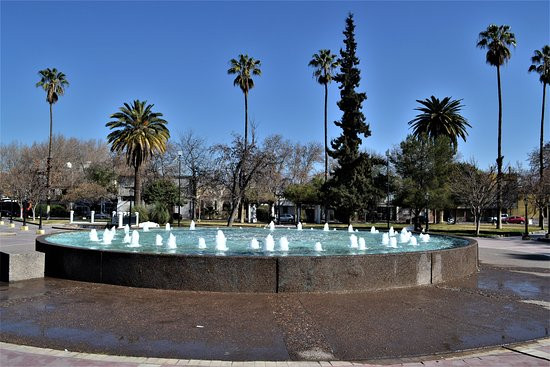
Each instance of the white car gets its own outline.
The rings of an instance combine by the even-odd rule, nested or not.
[[[293,215],[289,214],[281,214],[279,217],[279,222],[282,223],[290,223],[294,221],[294,219]]]

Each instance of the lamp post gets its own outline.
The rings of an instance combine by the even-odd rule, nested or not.
[[[429,202],[429,192],[426,192],[426,210],[425,214],[426,222],[426,228],[425,232],[427,233],[429,230],[429,208],[428,210]]]
[[[177,152],[178,156],[178,227],[180,226],[181,218],[181,159],[183,155],[183,152],[184,151],[180,150]]]
[[[73,187],[73,176],[72,163],[70,162],[66,162],[66,167],[69,169],[71,173],[70,188],[71,190]],[[73,203],[72,201],[68,204],[70,204],[70,210],[73,210]]]

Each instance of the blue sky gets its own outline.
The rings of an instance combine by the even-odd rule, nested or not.
[[[257,77],[249,98],[249,117],[258,125],[258,135],[280,134],[297,141],[323,141],[323,88],[315,82],[307,65],[313,53],[325,47],[336,53],[343,44],[343,30],[348,12],[354,13],[362,79],[360,88],[369,97],[362,107],[373,135],[364,141],[363,148],[381,153],[402,141],[409,131],[407,122],[415,116],[416,99],[451,96],[464,101],[463,113],[472,126],[467,143],[460,142],[459,150],[464,160],[474,158],[485,168],[496,159],[497,107],[496,70],[485,63],[485,51],[475,48],[478,34],[491,23],[511,25],[518,43],[511,60],[502,70],[503,104],[503,154],[506,162],[525,161],[527,153],[538,146],[542,92],[537,76],[527,73],[533,51],[550,42],[550,1],[426,2],[199,2],[19,2],[1,1],[1,116],[0,137],[1,143],[44,141],[48,133],[48,108],[43,91],[34,87],[40,69],[54,66],[66,74],[71,84],[65,95],[54,107],[54,132],[86,139],[104,139],[108,133],[105,124],[122,103],[145,98],[165,115],[174,138],[190,128],[211,143],[230,141],[232,132],[243,132],[244,102],[242,92],[232,85],[233,78],[226,74],[229,60],[243,52],[261,60],[263,76]],[[336,104],[339,94],[334,83],[329,89],[329,136],[334,139],[341,131],[330,122],[341,118]]]

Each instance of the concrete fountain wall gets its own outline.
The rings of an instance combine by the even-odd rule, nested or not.
[[[45,253],[45,275],[75,280],[137,287],[199,291],[240,292],[353,292],[434,284],[464,277],[477,272],[478,256],[477,241],[470,239],[468,245],[456,248],[432,251],[366,255],[259,257],[139,253],[80,248],[55,244],[48,241],[45,235],[36,238],[36,250]]]

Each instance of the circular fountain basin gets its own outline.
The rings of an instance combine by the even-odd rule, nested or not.
[[[182,229],[167,231],[163,229],[139,230],[139,241],[124,243],[124,230],[117,230],[114,236],[103,243],[103,233],[98,233],[98,241],[91,241],[89,231],[67,232],[37,237],[36,249],[46,254],[45,275],[77,280],[140,287],[202,291],[259,292],[325,292],[358,291],[404,287],[439,283],[466,276],[477,271],[477,242],[457,237],[432,235],[426,243],[418,234],[411,235],[416,239],[417,245],[396,233],[396,243],[385,244],[383,233],[311,230],[245,228],[224,228],[222,234],[215,228],[197,228],[196,230]],[[257,240],[256,249],[251,247],[252,238]],[[170,240],[170,233],[176,238]]]

